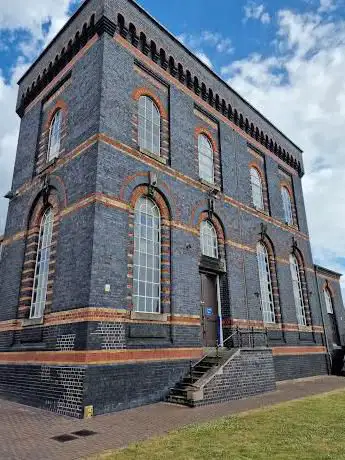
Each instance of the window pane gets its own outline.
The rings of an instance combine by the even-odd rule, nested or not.
[[[199,167],[199,174],[200,178],[205,180],[210,183],[214,183],[214,154],[212,146],[208,138],[204,135],[199,135],[198,140]]]
[[[136,311],[160,313],[160,298],[161,242],[160,215],[159,210],[156,204],[148,198],[142,197],[138,201],[135,211],[135,218],[134,237],[135,241],[134,258],[133,283],[133,303]]]
[[[139,119],[138,117],[139,129],[139,144],[140,148],[142,148],[158,155],[160,155],[160,123],[161,125],[160,117],[160,113],[157,107],[151,98],[146,96],[142,96],[139,100],[139,106],[138,111]]]
[[[294,224],[293,223],[292,207],[290,194],[286,188],[287,187],[282,187],[281,191],[283,204],[285,222],[290,225]]]
[[[252,192],[252,197],[254,206],[259,209],[264,209],[263,195],[261,178],[258,172],[255,168],[251,168],[250,171],[251,180]]]
[[[306,325],[306,320],[305,307],[302,287],[300,273],[300,268],[297,260],[295,256],[291,254],[290,257],[290,267],[292,279],[293,287],[293,291],[296,309],[297,319],[299,325]]]
[[[217,235],[215,229],[213,225],[210,221],[204,221],[201,223],[200,230],[201,248],[202,254],[209,257],[218,258],[218,242]]]
[[[257,246],[257,258],[259,271],[259,275],[261,296],[261,301],[263,317],[265,323],[274,323],[276,322],[274,306],[272,285],[271,278],[271,274],[268,255],[266,247],[262,244],[260,242]]]
[[[52,240],[53,220],[53,213],[50,207],[43,216],[41,221],[38,246],[37,253],[32,296],[30,314],[30,318],[39,318],[43,316],[46,300],[49,268],[50,256],[50,248]]]
[[[49,131],[48,151],[47,160],[49,161],[53,159],[58,156],[60,151],[61,133],[61,129],[62,113],[60,109],[56,113],[51,123]]]

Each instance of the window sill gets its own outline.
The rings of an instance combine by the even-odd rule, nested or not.
[[[151,152],[145,149],[141,148],[139,148],[139,151],[142,153],[155,160],[162,164],[166,165],[167,163],[166,159],[163,158],[158,155]]]
[[[51,167],[55,165],[58,159],[58,156],[55,157],[51,160],[45,164],[45,166],[41,169],[40,174],[44,173],[47,170]]]
[[[255,206],[254,207],[255,211],[266,216],[270,216],[269,215],[268,211],[267,211],[264,209],[259,208]]]
[[[44,321],[44,320],[43,316],[42,318],[26,318],[22,320],[22,327],[26,327],[42,325]]]
[[[166,314],[158,314],[152,313],[138,312],[132,311],[131,314],[131,319],[134,320],[141,320],[150,321],[155,322],[153,321],[162,322],[167,322],[168,320],[168,315]]]
[[[219,186],[214,183],[212,183],[204,179],[200,178],[199,177],[199,182],[204,185],[212,189],[219,192],[221,190]]]

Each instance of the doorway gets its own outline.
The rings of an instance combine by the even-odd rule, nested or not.
[[[201,292],[202,326],[202,331],[203,347],[216,347],[218,340],[218,324],[219,318],[218,295],[218,280],[216,275],[213,275],[204,273],[200,273],[201,279]]]

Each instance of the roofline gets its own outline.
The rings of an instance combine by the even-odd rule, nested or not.
[[[316,271],[324,272],[328,273],[332,275],[335,275],[340,278],[341,277],[344,275],[342,274],[329,269],[319,265],[314,265]]]
[[[195,59],[220,82],[228,88],[243,102],[266,122],[289,142],[302,154],[303,150],[278,128],[266,117],[253,106],[213,70],[209,67],[199,58],[185,45],[180,41],[164,26],[141,6],[134,0],[128,0],[131,4],[141,11],[148,18],[152,21],[176,43],[184,49],[191,57]],[[36,63],[42,58],[67,28],[70,24],[86,6],[91,0],[85,0],[63,27],[42,52],[36,59],[34,62],[18,81],[19,85],[33,68]]]
[[[69,26],[73,21],[86,6],[89,2],[91,0],[84,0],[84,1],[80,6],[55,36],[43,50],[31,65],[20,78],[17,82],[18,85],[22,82],[25,77],[29,74],[37,62],[44,57],[44,56],[58,39]]]

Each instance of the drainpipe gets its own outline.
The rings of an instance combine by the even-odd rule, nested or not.
[[[318,277],[317,276],[317,272],[315,264],[314,267],[314,271],[317,289],[318,294],[318,298],[320,307],[322,322],[325,337],[327,353],[329,357],[329,362],[327,362],[328,370],[329,370],[329,374],[331,374],[332,364],[332,358],[329,344],[328,337],[325,325],[325,321],[323,311],[320,293]],[[330,361],[331,368],[329,368],[329,363]]]

